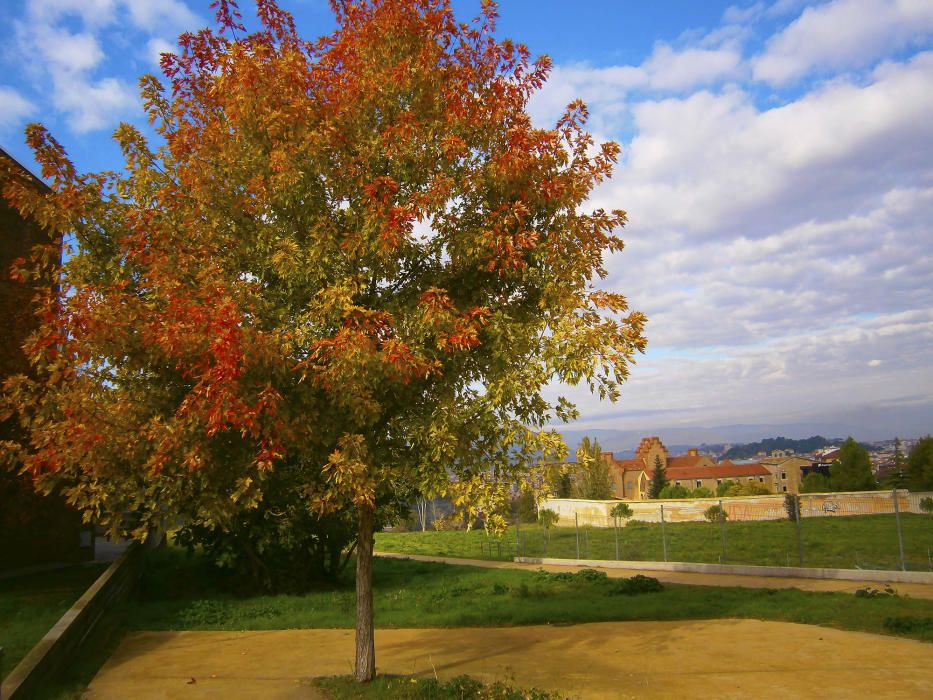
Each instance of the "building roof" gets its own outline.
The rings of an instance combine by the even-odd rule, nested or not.
[[[728,478],[756,476],[771,476],[771,472],[759,463],[747,464],[737,464],[727,461],[711,466],[704,466],[669,468],[666,473],[669,481],[681,479]]]
[[[708,465],[712,462],[709,457],[702,455],[691,455],[680,455],[668,458],[667,469],[693,468]]]

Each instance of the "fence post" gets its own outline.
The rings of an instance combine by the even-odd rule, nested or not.
[[[662,539],[662,543],[664,562],[668,562],[668,555],[666,537],[665,527],[664,508],[663,504],[660,504],[660,516]]]
[[[580,540],[579,527],[578,514],[575,510],[575,521],[576,543],[576,557],[579,561],[580,557]]]
[[[796,535],[799,566],[803,568],[804,562],[801,529],[801,525],[800,521],[801,517],[802,500],[799,494],[795,494],[793,497],[794,501],[794,512],[796,528]]]
[[[588,530],[585,524],[583,531],[584,537],[584,554],[585,558],[589,559],[588,535]]]
[[[727,562],[726,545],[725,520],[726,516],[723,506],[722,500],[719,501],[720,514],[719,518],[720,522],[721,544],[722,548],[720,563],[724,564]]]
[[[903,541],[897,494],[897,489],[892,489],[892,497],[894,506],[894,510],[896,518],[896,524],[899,548],[901,568],[902,571],[906,571],[906,564]]]

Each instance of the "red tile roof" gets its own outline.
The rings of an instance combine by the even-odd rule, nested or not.
[[[706,455],[680,455],[679,456],[669,457],[667,465],[668,469],[693,468],[699,467],[704,465],[708,466],[711,461]]]
[[[671,468],[667,470],[667,477],[669,481],[681,479],[727,478],[757,476],[770,476],[771,472],[759,463],[745,464],[735,464],[731,462],[723,462],[712,466],[706,466]]]

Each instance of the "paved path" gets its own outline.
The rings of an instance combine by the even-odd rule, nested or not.
[[[665,583],[692,585],[758,588],[794,588],[807,591],[824,591],[853,593],[858,589],[868,587],[883,589],[884,584],[879,582],[866,582],[830,579],[820,579],[697,573],[629,569],[601,568],[610,577],[629,577],[639,574],[656,578]],[[379,552],[375,556],[491,568],[501,568],[555,571],[572,571],[592,567],[528,564],[505,561],[481,560]],[[890,585],[900,594],[915,598],[933,599],[933,585],[920,583],[894,583]]]
[[[485,680],[510,679],[516,684],[564,691],[569,697],[601,699],[714,698],[718,700],[816,698],[820,700],[862,697],[877,699],[927,697],[933,684],[933,645],[905,639],[797,624],[748,620],[667,621],[494,628],[376,630],[377,672],[450,678],[465,673]],[[321,630],[234,632],[131,632],[91,683],[87,700],[246,699],[292,700],[321,697],[311,684],[311,677],[351,673],[353,656],[353,630]]]

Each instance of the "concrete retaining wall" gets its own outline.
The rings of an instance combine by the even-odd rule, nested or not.
[[[40,681],[54,676],[68,659],[73,658],[104,615],[114,604],[127,598],[135,587],[141,572],[142,560],[142,549],[134,544],[127,548],[113,564],[106,570],[11,672],[0,684],[0,699],[5,700],[23,700],[30,697]]]
[[[886,571],[851,569],[812,568],[769,566],[727,565],[675,562],[624,561],[515,557],[514,561],[521,563],[560,566],[579,566],[610,569],[621,569],[737,575],[795,578],[830,579],[872,582],[933,584],[933,572],[908,572],[892,570]]]
[[[572,526],[576,523],[598,527],[612,527],[613,521],[609,514],[612,507],[619,502],[626,502],[634,513],[632,520],[660,523],[662,505],[665,522],[704,522],[704,511],[721,501],[729,521],[781,520],[789,517],[785,508],[785,494],[760,496],[636,501],[565,499],[544,499],[538,508],[554,510],[559,516],[558,526]],[[893,491],[872,491],[813,494],[801,494],[801,513],[803,517],[836,517],[856,515],[889,514],[895,512]],[[919,502],[925,497],[932,497],[933,493],[911,493],[905,490],[897,490],[896,495],[899,512],[921,513]]]

